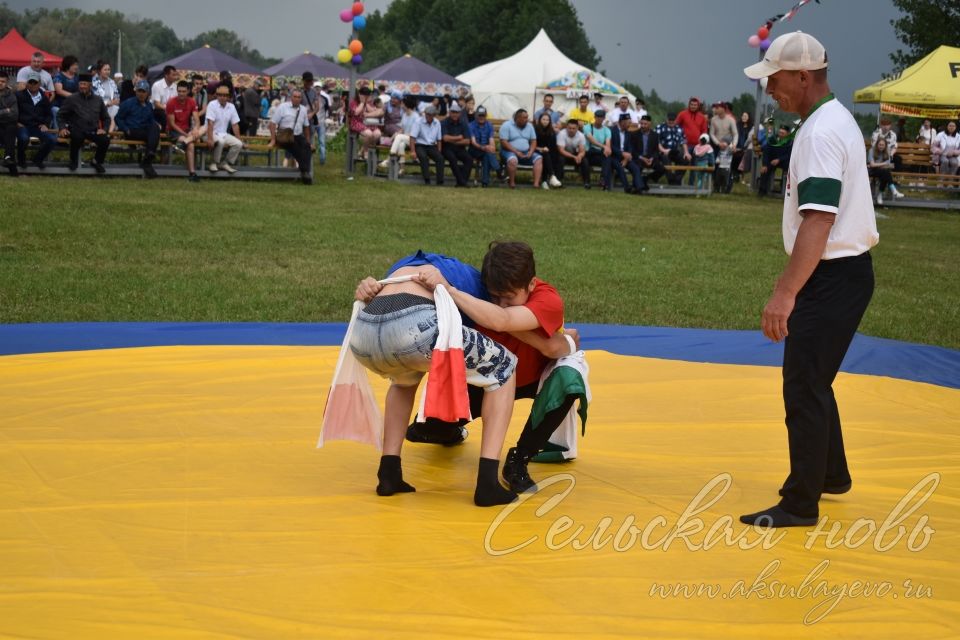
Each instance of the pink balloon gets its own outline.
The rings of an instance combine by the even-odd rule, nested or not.
[[[772,41],[768,38],[766,38],[761,41],[759,46],[762,51],[766,51],[770,46]]]
[[[760,43],[760,38],[755,34],[748,37],[748,46],[755,48],[759,47]]]
[[[351,9],[347,9],[340,12],[340,18],[342,22],[352,22],[354,16]]]

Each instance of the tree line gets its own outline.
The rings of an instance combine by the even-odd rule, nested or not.
[[[276,64],[280,59],[265,56],[232,30],[218,29],[202,33],[187,39],[180,39],[171,27],[156,19],[133,19],[116,10],[101,10],[89,13],[76,9],[27,9],[20,14],[3,3],[0,7],[0,37],[14,27],[36,47],[62,55],[71,54],[77,56],[83,67],[100,59],[109,60],[114,68],[130,77],[136,65],[142,64],[153,65],[178,56],[207,44],[260,69]],[[118,37],[122,32],[122,69],[118,69],[116,64]]]

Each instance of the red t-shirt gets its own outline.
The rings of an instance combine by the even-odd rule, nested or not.
[[[556,289],[542,280],[535,278],[535,287],[524,305],[535,315],[540,325],[535,331],[544,337],[549,338],[563,327],[564,307],[563,301]],[[516,381],[518,387],[537,382],[550,360],[538,350],[508,333],[502,333],[478,327],[478,330],[506,347],[517,356]]]
[[[701,111],[691,112],[688,108],[679,114],[676,119],[676,123],[682,127],[688,145],[694,145],[698,144],[700,135],[707,132],[708,128],[706,117]]]
[[[174,97],[166,104],[166,113],[174,116],[174,121],[177,126],[184,131],[188,132],[192,129],[191,122],[192,114],[198,110],[197,105],[192,97],[187,97],[183,103],[180,102],[179,97]]]

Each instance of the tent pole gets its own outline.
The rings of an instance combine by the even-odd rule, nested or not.
[[[347,154],[346,171],[349,178],[353,177],[354,171],[355,157],[354,140],[350,130],[350,106],[356,96],[356,66],[351,62],[349,79],[348,96],[348,102],[345,108],[345,118],[344,125],[347,129],[346,140],[346,150]],[[358,38],[358,33],[356,29],[351,30],[351,36],[348,42]]]
[[[749,150],[744,151],[746,152],[753,153],[753,146],[757,145],[759,141],[759,133],[761,125],[760,121],[762,112],[761,103],[763,96],[762,87],[760,81],[756,81],[755,113],[753,125],[754,143]],[[759,168],[759,165],[762,161],[762,156],[760,159],[753,157],[751,164],[751,177],[750,190],[753,191],[757,188]],[[764,53],[761,49],[758,56],[758,61],[763,61]]]

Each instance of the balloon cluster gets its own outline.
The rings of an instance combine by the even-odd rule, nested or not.
[[[756,33],[752,35],[748,38],[747,42],[750,47],[757,48],[759,47],[761,51],[765,51],[769,48],[771,41],[769,38],[773,23],[769,21],[758,29]]]
[[[366,18],[362,15],[364,11],[364,4],[361,2],[354,2],[351,7],[340,12],[340,18],[343,23],[351,23],[354,30],[359,31],[365,28],[366,24]],[[356,66],[362,64],[363,58],[361,54],[363,49],[363,43],[358,39],[353,39],[349,44],[347,48],[340,49],[337,54],[337,60],[342,64],[351,63]]]

